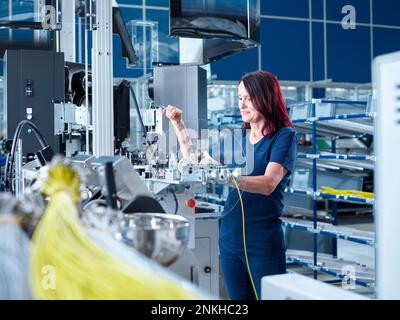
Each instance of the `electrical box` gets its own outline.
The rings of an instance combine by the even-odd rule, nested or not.
[[[31,120],[38,128],[50,145],[55,153],[59,152],[59,146],[58,139],[54,134],[54,103],[59,102],[64,100],[65,93],[64,80],[65,82],[64,59],[64,54],[50,51],[34,50],[7,50],[4,59],[4,101],[5,123],[5,134],[8,139],[13,139],[15,131],[19,122],[23,120]],[[21,136],[24,156],[30,153],[36,153],[41,148],[33,132],[29,127],[25,126]]]
[[[171,105],[178,107],[183,110],[183,119],[187,128],[192,130],[200,135],[200,129],[208,129],[207,110],[207,74],[205,69],[195,65],[175,65],[173,66],[155,66],[153,70],[154,76],[154,102],[156,107]],[[166,132],[168,127],[162,129]]]

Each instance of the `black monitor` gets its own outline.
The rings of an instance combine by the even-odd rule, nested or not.
[[[170,35],[186,38],[198,38],[205,39],[204,44],[204,56],[208,62],[216,60],[224,56],[245,50],[246,49],[258,46],[260,42],[260,0],[170,0]]]

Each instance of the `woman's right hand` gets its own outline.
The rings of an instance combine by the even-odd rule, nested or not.
[[[182,116],[183,114],[182,110],[174,106],[168,105],[163,111],[163,112],[167,117],[170,121],[179,123],[180,122],[182,121]]]
[[[190,153],[191,141],[184,124],[182,120],[183,111],[178,108],[174,106],[169,105],[163,109],[163,112],[171,122],[173,125],[174,130],[177,135],[180,147],[184,158],[188,159],[191,155]]]

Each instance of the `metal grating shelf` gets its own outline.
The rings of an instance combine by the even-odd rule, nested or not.
[[[354,197],[345,195],[336,195],[317,191],[315,192],[311,190],[307,190],[291,188],[285,188],[285,192],[290,193],[307,195],[313,197],[314,200],[318,200],[318,198],[322,199],[326,199],[337,200],[348,202],[359,203],[371,205],[374,205],[375,201],[375,199]]]
[[[356,263],[355,262],[337,259],[325,254],[318,253],[319,258],[316,266],[313,262],[313,252],[294,250],[287,250],[286,257],[287,262],[302,265],[316,272],[322,272],[331,275],[340,279],[350,278],[352,280],[357,284],[371,289],[375,289],[374,276],[374,269],[369,268]],[[345,272],[351,269],[354,271],[355,276],[353,277]]]
[[[360,231],[356,229],[347,227],[335,226],[331,224],[327,223],[323,223],[319,222],[316,229],[314,229],[312,221],[305,221],[296,219],[286,218],[282,218],[282,223],[286,226],[313,233],[316,233],[354,242],[367,245],[374,247],[375,245],[375,234],[372,232]]]
[[[368,113],[363,113],[359,114],[345,114],[329,116],[319,117],[313,117],[293,120],[292,122],[296,124],[299,123],[309,123],[322,121],[337,120],[342,119],[340,120],[353,119],[372,118],[372,115]]]
[[[313,154],[299,153],[298,156],[299,159],[325,159],[346,160],[353,160],[364,161],[362,160],[369,161],[375,161],[375,156],[369,155],[349,155],[341,154],[325,153],[327,154],[321,153]]]

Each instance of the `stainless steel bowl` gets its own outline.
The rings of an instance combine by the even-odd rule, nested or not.
[[[189,224],[188,220],[180,216],[167,214],[145,213],[136,213],[132,214],[126,214],[121,218],[115,238],[165,266],[172,264],[180,255],[187,244],[189,239]]]

